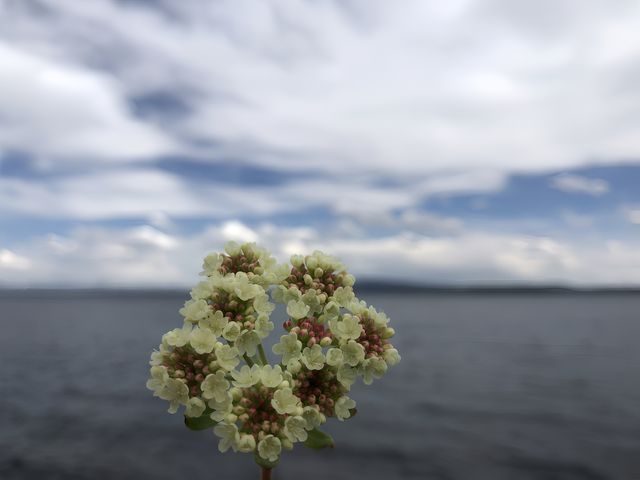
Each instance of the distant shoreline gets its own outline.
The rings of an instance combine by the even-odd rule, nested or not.
[[[419,294],[426,295],[631,295],[640,294],[640,287],[630,286],[602,287],[584,287],[551,285],[423,285],[370,281],[356,282],[355,288],[358,293],[385,293],[415,295]],[[71,287],[37,287],[30,288],[0,287],[0,298],[31,297],[42,297],[46,298],[61,297],[83,298],[90,297],[156,297],[177,296],[188,297],[189,287],[157,288],[139,288],[105,287],[93,288]]]

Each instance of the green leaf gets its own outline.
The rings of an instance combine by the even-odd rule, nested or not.
[[[184,421],[186,426],[190,429],[196,431],[205,430],[214,426],[219,423],[210,418],[209,413],[205,413],[205,414],[199,417],[191,418],[193,417],[184,417]]]
[[[309,430],[307,439],[304,443],[307,447],[316,449],[329,448],[333,448],[335,445],[333,438],[329,435],[317,429],[314,429],[310,431]]]
[[[273,469],[278,463],[279,459],[274,462],[264,459],[258,454],[257,449],[254,453],[254,459],[257,464],[262,467],[268,469]]]

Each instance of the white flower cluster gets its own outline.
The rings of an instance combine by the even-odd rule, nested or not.
[[[219,438],[219,451],[253,452],[261,461],[277,462],[283,448],[292,449],[295,442],[306,442],[309,433],[331,417],[346,421],[355,411],[355,402],[346,395],[359,375],[367,385],[400,360],[399,352],[388,342],[395,332],[388,326],[389,318],[356,298],[352,288],[355,280],[336,259],[317,251],[307,257],[293,256],[290,265],[277,263],[269,253],[253,244],[228,243],[223,254],[211,254],[205,258],[202,275],[207,278],[192,289],[190,299],[179,312],[184,318],[184,326],[166,333],[158,350],[152,353],[150,376],[147,386],[155,395],[169,402],[169,412],[175,413],[182,404],[187,418],[208,420]],[[279,364],[269,365],[261,342],[275,328],[269,317],[276,306],[270,301],[270,294],[274,301],[286,304],[288,318],[283,325],[286,331],[272,351],[281,357]]]

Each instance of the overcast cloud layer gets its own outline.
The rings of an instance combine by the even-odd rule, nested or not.
[[[316,247],[338,255],[360,276],[428,283],[507,283],[640,284],[639,234],[640,230],[640,39],[638,2],[565,0],[526,2],[502,0],[434,2],[336,1],[196,2],[0,0],[0,285],[179,286],[193,282],[203,255],[232,238],[261,242],[282,257]]]

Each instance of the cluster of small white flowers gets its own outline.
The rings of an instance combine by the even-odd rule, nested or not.
[[[275,258],[266,250],[259,247],[253,243],[246,243],[241,245],[235,242],[228,242],[225,246],[225,253],[212,253],[205,257],[201,274],[210,278],[213,277],[224,276],[229,273],[242,272],[246,274],[250,282],[260,285],[265,288],[280,282],[290,273],[287,264],[278,264]]]
[[[205,258],[202,273],[206,278],[192,289],[190,298],[179,312],[184,318],[183,327],[166,333],[158,350],[152,353],[150,376],[147,386],[155,395],[169,402],[169,412],[174,413],[183,404],[186,417],[194,419],[210,418],[214,433],[220,438],[219,451],[254,452],[263,461],[276,463],[283,449],[292,449],[295,442],[305,442],[311,432],[332,416],[343,422],[355,413],[355,402],[346,395],[359,375],[367,385],[400,360],[399,352],[388,342],[395,332],[388,326],[389,318],[356,298],[352,288],[355,280],[336,259],[316,250],[311,256],[291,256],[291,264],[278,264],[268,252],[252,244],[239,245],[232,242],[225,246],[225,254],[210,254]],[[279,365],[268,365],[261,341],[275,328],[269,317],[276,306],[270,302],[270,294],[274,301],[286,304],[288,318],[283,325],[286,332],[273,347],[273,352],[281,357]]]
[[[355,280],[336,259],[318,251],[307,257],[295,256],[291,257],[292,271],[274,291],[274,300],[286,304],[288,319],[283,326],[288,331],[273,348],[274,353],[282,356],[282,363],[294,378],[294,391],[304,405],[318,407],[323,415],[344,420],[350,417],[355,407],[355,402],[346,395],[358,377],[362,377],[365,384],[371,384],[373,379],[381,377],[392,366],[400,362],[400,356],[389,340],[395,333],[393,329],[388,327],[389,318],[355,297],[352,287]]]

